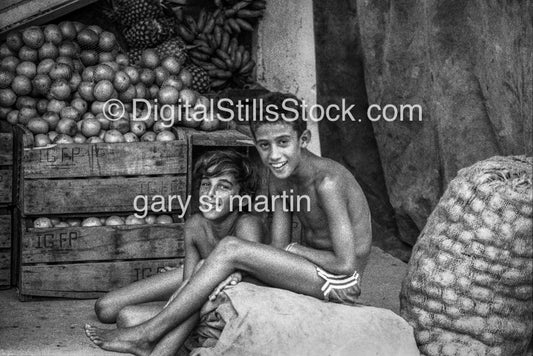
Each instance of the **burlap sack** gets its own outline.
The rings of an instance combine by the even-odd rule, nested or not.
[[[430,217],[415,246],[401,290],[401,315],[413,326],[417,343],[422,354],[439,356],[454,355],[523,355],[532,334],[533,316],[532,170],[533,158],[517,157],[494,157],[459,171],[458,176],[452,181]]]

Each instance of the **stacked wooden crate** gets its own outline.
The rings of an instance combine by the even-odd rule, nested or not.
[[[12,137],[11,126],[4,122],[0,122],[0,288],[5,288],[10,286],[12,280],[11,276],[12,272],[11,265],[12,215],[11,205],[12,203],[12,182],[13,162]]]
[[[95,298],[103,293],[157,273],[160,267],[177,265],[183,259],[182,220],[174,219],[174,223],[167,225],[145,225],[44,228],[33,228],[33,220],[39,217],[57,218],[120,215],[134,214],[134,201],[137,196],[146,196],[149,203],[157,196],[174,197],[164,213],[182,216],[177,197],[184,201],[187,192],[188,150],[186,135],[181,131],[176,130],[177,140],[168,142],[109,143],[55,145],[44,148],[32,148],[32,136],[20,125],[15,130],[15,212],[17,244],[16,261],[19,271],[17,282],[21,299],[30,296],[44,296],[82,298]]]

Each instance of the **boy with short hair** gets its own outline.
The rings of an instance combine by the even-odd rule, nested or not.
[[[303,228],[302,244],[290,244],[291,211],[283,211],[283,200],[275,200],[271,232],[272,244],[268,246],[233,237],[223,239],[198,271],[165,309],[155,317],[137,327],[112,330],[103,330],[86,325],[86,333],[93,342],[104,349],[139,354],[169,354],[174,351],[165,347],[160,341],[173,329],[199,310],[210,295],[215,296],[229,283],[233,282],[232,272],[243,271],[270,286],[284,289],[322,299],[345,303],[354,303],[360,292],[360,279],[367,263],[371,245],[371,230],[370,213],[366,199],[359,185],[347,169],[332,160],[316,156],[306,149],[311,137],[301,116],[294,117],[294,111],[289,107],[300,108],[302,104],[291,96],[275,93],[263,98],[262,113],[269,116],[255,117],[251,124],[256,147],[263,163],[269,168],[273,176],[270,182],[270,193],[277,195],[289,192],[309,197],[310,207],[296,212]]]

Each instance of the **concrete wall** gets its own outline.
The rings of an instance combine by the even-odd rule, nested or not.
[[[310,105],[315,105],[317,101],[316,96],[316,73],[315,44],[313,22],[313,0],[288,1],[278,0],[268,0],[267,7],[264,17],[259,23],[256,48],[257,64],[257,81],[267,89],[273,91],[279,91],[292,93]],[[320,155],[320,142],[317,122],[308,121],[308,127],[313,135],[310,145],[310,151]]]

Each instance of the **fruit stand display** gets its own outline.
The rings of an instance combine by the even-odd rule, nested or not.
[[[210,91],[215,88],[240,87],[253,82],[255,63],[251,57],[249,33],[264,9],[264,1],[216,1],[200,11],[192,10],[187,6],[172,9],[158,1],[138,0],[133,7],[122,1],[101,3],[112,5],[101,14],[115,20],[122,33],[114,33],[99,26],[73,21],[60,21],[41,26],[31,26],[4,34],[5,42],[0,44],[0,121],[5,120],[14,128],[13,251],[13,283],[17,284],[21,300],[34,296],[90,298],[155,273],[160,267],[177,265],[183,256],[182,219],[192,212],[179,210],[190,194],[194,205],[191,177],[195,160],[204,150],[232,146],[247,154],[252,153],[250,137],[231,129],[245,125],[220,120],[209,99],[220,96]],[[141,195],[151,203],[154,196],[175,197],[167,208],[143,218],[134,216],[134,201]]]
[[[17,146],[15,152],[15,171],[17,175],[15,198],[18,226],[19,270],[18,285],[21,296],[54,296],[80,298],[93,298],[107,291],[155,273],[160,267],[176,265],[183,256],[182,235],[182,224],[180,220],[159,219],[152,215],[152,221],[134,218],[134,201],[137,196],[146,196],[149,202],[155,195],[185,198],[186,192],[187,154],[187,143],[183,133],[176,129],[177,140],[161,142],[74,144],[61,144],[43,148],[32,147],[31,133],[21,126],[15,128]],[[179,213],[179,204],[175,199],[164,213]],[[125,221],[120,217],[129,215]]]
[[[12,195],[12,137],[11,128],[4,123],[0,122],[0,288],[11,286],[11,233],[12,215],[11,211]]]

